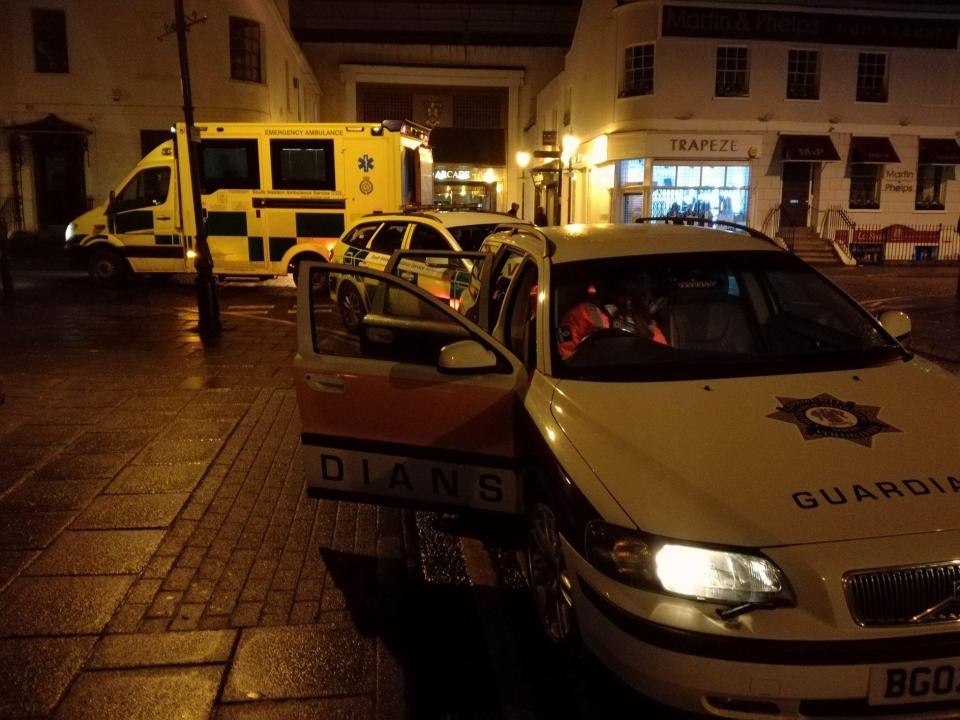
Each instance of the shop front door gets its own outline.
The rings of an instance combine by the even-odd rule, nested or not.
[[[808,221],[811,180],[811,163],[803,162],[783,162],[780,227],[805,227]]]

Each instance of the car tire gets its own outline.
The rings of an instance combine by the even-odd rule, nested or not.
[[[570,579],[565,562],[555,514],[550,506],[542,502],[534,502],[528,514],[527,531],[527,573],[537,615],[546,637],[554,646],[566,649],[572,649],[578,646],[578,633],[573,605]]]
[[[366,308],[361,293],[352,282],[341,282],[338,294],[338,305],[341,319],[346,330],[355,334],[359,333],[359,325],[366,313]]]
[[[130,273],[130,267],[125,258],[115,250],[107,248],[95,248],[88,257],[87,268],[90,275],[97,284],[104,287],[118,287],[127,279]]]

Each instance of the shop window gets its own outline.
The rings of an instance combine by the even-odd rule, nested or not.
[[[260,189],[258,145],[256,140],[232,139],[234,140],[201,140],[199,148],[200,184],[201,194],[209,194],[221,189]]]
[[[317,139],[313,140],[270,140],[270,147],[274,189],[299,189],[334,190],[336,186],[334,166],[333,141],[328,139]]]
[[[720,97],[743,97],[749,95],[749,52],[747,47],[732,47],[722,46],[717,48],[716,63],[716,77],[715,96]]]
[[[639,185],[644,184],[645,161],[641,159],[620,160],[619,167],[620,174],[619,181],[622,186]]]
[[[789,51],[788,59],[787,86],[786,98],[791,99],[804,99],[811,100],[819,98],[819,52],[815,50],[794,49]]]
[[[65,73],[69,72],[65,16],[64,9],[31,9],[35,66],[35,71],[39,73]]]
[[[864,52],[859,54],[857,80],[856,100],[863,102],[887,102],[888,96],[888,66],[886,53]]]
[[[851,163],[851,178],[849,202],[849,209],[880,209],[880,189],[884,166],[876,163]]]
[[[653,165],[653,188],[651,198],[651,216],[696,217],[742,223],[747,221],[749,194],[749,166],[699,166]]]
[[[231,16],[229,20],[231,79],[261,83],[261,56],[260,27],[258,23],[242,18]]]
[[[654,44],[650,43],[625,48],[624,82],[621,97],[653,94],[654,84]]]
[[[947,169],[941,165],[919,165],[917,175],[915,210],[936,210],[941,211],[945,209],[945,192]]]

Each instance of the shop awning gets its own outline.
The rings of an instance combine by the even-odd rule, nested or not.
[[[780,151],[780,156],[783,161],[806,162],[839,161],[840,157],[829,136],[823,135],[781,135],[779,139]]]
[[[900,160],[889,139],[885,137],[852,137],[849,156],[851,162],[859,164],[898,164]]]
[[[3,127],[2,129],[9,132],[21,134],[92,134],[90,130],[64,120],[58,117],[54,114],[48,114],[45,118],[31,122]]]
[[[960,145],[952,139],[921,139],[919,141],[919,148],[918,165],[960,165]]]

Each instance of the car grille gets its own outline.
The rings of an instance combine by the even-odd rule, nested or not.
[[[960,562],[853,572],[846,575],[844,581],[848,603],[854,619],[862,626],[881,626],[938,623],[960,621]]]

